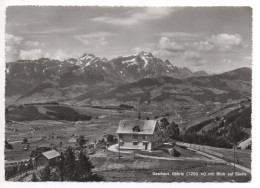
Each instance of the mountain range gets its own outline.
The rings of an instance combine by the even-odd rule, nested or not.
[[[73,104],[89,105],[102,104],[118,104],[131,101],[139,103],[149,103],[169,100],[196,103],[203,103],[207,101],[225,102],[229,99],[237,99],[251,96],[251,69],[247,68],[242,68],[221,74],[210,75],[203,71],[193,72],[187,67],[182,68],[172,65],[168,60],[164,61],[146,52],[142,52],[138,54],[127,56],[122,56],[109,60],[105,58],[99,58],[92,54],[85,54],[78,59],[72,58],[62,61],[45,58],[41,58],[37,60],[21,60],[14,62],[6,63],[6,104],[17,104],[40,102],[60,101]]]

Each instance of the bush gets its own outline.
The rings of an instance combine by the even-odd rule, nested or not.
[[[28,143],[28,139],[26,138],[23,139],[23,144],[24,144]]]
[[[5,143],[5,149],[13,149],[13,148],[12,144],[9,144],[6,140]]]
[[[174,148],[173,156],[176,157],[178,157],[182,154],[180,153],[176,150]]]

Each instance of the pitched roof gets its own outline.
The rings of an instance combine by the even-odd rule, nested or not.
[[[134,120],[121,120],[119,124],[119,126],[116,133],[118,134],[122,133],[127,134],[153,134],[157,123],[157,120],[141,120],[138,119]]]
[[[52,150],[44,152],[41,154],[46,157],[48,159],[52,159],[57,157],[60,156],[60,153],[55,150]]]

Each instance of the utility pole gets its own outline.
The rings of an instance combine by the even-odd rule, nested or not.
[[[120,137],[119,140],[119,144],[118,142],[119,146],[118,149],[119,147],[119,153],[118,157],[120,160]]]
[[[234,156],[233,161],[234,167],[233,171],[234,175],[234,181],[236,182],[235,168],[235,142],[234,144]]]

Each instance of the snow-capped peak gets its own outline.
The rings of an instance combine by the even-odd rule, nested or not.
[[[92,54],[86,54],[86,53],[81,57],[78,59],[83,60],[90,60],[95,58],[96,56]]]
[[[143,51],[138,54],[140,56],[153,56],[151,52],[150,53]]]

